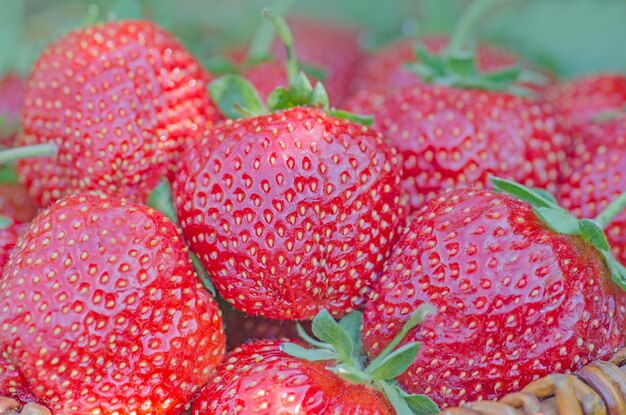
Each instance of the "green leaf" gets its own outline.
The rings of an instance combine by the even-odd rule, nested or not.
[[[349,335],[352,340],[353,346],[353,357],[358,359],[358,364],[362,364],[363,357],[363,347],[361,339],[361,328],[363,319],[363,315],[360,311],[355,311],[342,318],[339,322],[339,326]]]
[[[544,197],[544,199],[551,201],[553,204],[558,206],[558,202],[553,194],[544,189],[534,187],[533,190],[538,193]]]
[[[13,165],[5,165],[0,167],[0,184],[13,184],[18,183],[17,173]]]
[[[626,290],[626,267],[619,263],[611,251],[602,251],[607,265],[611,273],[612,280],[622,289]]]
[[[312,323],[312,330],[316,337],[321,340],[332,345],[342,359],[346,361],[350,360],[354,349],[352,339],[345,330],[341,327],[339,325],[326,310],[321,310],[314,319]]]
[[[143,14],[141,2],[138,0],[114,0],[109,9],[109,20],[116,20],[133,19],[137,20],[142,18]]]
[[[352,122],[366,126],[371,126],[374,121],[374,117],[370,115],[362,115],[353,113],[343,110],[332,108],[327,111],[328,114],[340,119],[344,119]]]
[[[419,43],[414,46],[414,50],[417,58],[418,63],[425,66],[430,69],[431,73],[435,76],[443,76],[445,73],[445,63],[440,55],[431,54],[423,44]]]
[[[296,105],[292,99],[290,93],[286,88],[278,87],[272,91],[269,95],[267,100],[268,108],[272,111],[282,110],[290,108]]]
[[[227,74],[221,76],[210,83],[208,87],[211,97],[222,113],[227,117],[233,119],[241,118],[240,112],[236,110],[238,107],[246,109],[257,115],[261,115],[267,112],[263,104],[258,92],[254,86],[246,79],[238,75],[231,74]]]
[[[578,223],[579,228],[581,233],[583,237],[593,245],[599,249],[603,251],[609,251],[610,247],[607,240],[603,230],[601,227],[591,220],[587,219],[581,219]]]
[[[490,180],[496,191],[503,193],[506,193],[525,201],[536,207],[559,207],[553,201],[545,197],[544,192],[538,192],[534,189],[512,181],[503,179],[497,177],[491,176]]]
[[[323,348],[331,350],[335,350],[333,346],[327,343],[325,343],[315,339],[306,332],[299,322],[296,327],[299,335],[302,339],[311,345],[316,347],[319,348]]]
[[[474,75],[477,73],[477,69],[474,52],[461,55],[457,56],[450,56],[446,62],[449,72],[455,76],[461,78],[466,78]]]
[[[14,222],[12,219],[4,215],[0,215],[0,229],[5,229],[12,225]]]
[[[147,205],[161,212],[173,222],[178,224],[178,220],[175,208],[174,209],[173,198],[170,185],[167,179],[162,179],[160,183],[150,193],[147,200]]]
[[[307,349],[293,343],[284,343],[280,346],[280,350],[291,356],[309,361],[315,361],[336,360],[340,357],[336,353],[330,350],[326,349]]]
[[[360,368],[350,364],[342,363],[334,367],[327,368],[327,369],[341,377],[341,378],[346,379],[352,383],[357,384],[363,384],[370,385],[373,380],[371,376],[360,369]]]
[[[314,88],[311,96],[310,105],[314,107],[325,109],[329,109],[329,98],[325,88],[321,82],[317,82]]]
[[[518,81],[520,77],[523,72],[523,68],[517,65],[500,70],[486,73],[479,75],[490,82],[510,84],[512,82]]]
[[[578,222],[578,219],[563,209],[559,209],[544,207],[533,207],[533,210],[537,217],[545,224],[557,233],[571,235],[580,235],[581,233]]]
[[[312,101],[313,88],[307,76],[304,72],[300,71],[293,81],[289,87],[289,92],[291,96],[293,101],[298,105],[307,105]]]
[[[411,342],[401,347],[393,352],[383,359],[375,363],[377,364],[370,364],[365,371],[370,374],[374,379],[385,380],[394,379],[406,371],[415,360],[421,346],[421,343],[417,342]]]
[[[394,385],[392,385],[384,381],[375,382],[391,404],[395,411],[397,415],[414,415],[413,411],[412,411],[407,402],[400,392],[398,388]]]
[[[436,404],[428,397],[424,395],[416,394],[408,394],[398,386],[396,386],[400,393],[403,397],[415,415],[423,415],[438,414],[440,411]]]

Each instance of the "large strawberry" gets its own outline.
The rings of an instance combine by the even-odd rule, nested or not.
[[[371,53],[361,61],[351,86],[351,92],[355,94],[362,91],[386,91],[415,85],[423,82],[419,75],[412,70],[419,61],[415,40],[405,39],[390,44],[378,50]],[[498,70],[510,67],[518,63],[518,59],[512,55],[491,45],[480,44],[477,49],[477,63],[480,70],[487,71]],[[443,53],[448,45],[448,39],[443,37],[426,37],[419,41],[420,45],[433,54]]]
[[[427,319],[407,336],[407,340],[422,341],[422,348],[411,366],[398,381],[408,392],[428,394],[436,403],[446,406],[479,399],[494,399],[521,388],[533,380],[551,373],[577,369],[589,361],[608,357],[624,345],[626,321],[626,271],[613,257],[600,227],[626,204],[626,197],[622,196],[595,220],[578,220],[559,207],[545,192],[533,190],[511,182],[493,179],[497,189],[509,191],[523,200],[504,194],[469,188],[446,191],[416,213],[395,248],[365,310],[363,329],[363,345],[369,356],[376,357],[409,318],[413,309],[426,302],[436,307],[440,313]]]
[[[76,30],[47,47],[34,65],[27,83],[23,116],[23,131],[19,139],[20,146],[39,145],[33,148],[24,148],[16,157],[46,155],[51,157],[25,159],[18,164],[19,173],[35,200],[43,207],[64,195],[86,190],[98,190],[142,202],[161,177],[169,171],[185,145],[200,136],[207,125],[220,118],[206,91],[208,76],[192,56],[167,32],[147,21],[117,21]]]
[[[362,317],[358,312],[352,313],[337,324],[326,311],[322,311],[313,321],[313,330],[320,340],[305,336],[311,345],[304,347],[299,343],[265,340],[246,344],[231,352],[193,404],[191,415],[219,414],[224,415],[266,415],[283,414],[318,415],[325,414],[346,415],[350,414],[367,415],[408,415],[437,413],[437,408],[427,397],[407,394],[394,383],[394,378],[405,370],[419,349],[419,343],[410,343],[392,353],[393,349],[388,349],[381,358],[365,365],[359,333]],[[424,308],[416,312],[412,320],[405,328],[404,333],[418,323],[428,309]]]
[[[16,367],[8,361],[0,353],[0,397],[7,397],[15,400],[20,403],[34,402],[35,398],[30,391],[30,389],[22,375],[18,372]],[[0,413],[2,413],[2,408],[0,408]]]
[[[290,88],[273,91],[268,100],[271,113],[267,114],[263,104],[257,100],[235,105],[239,110],[252,116],[220,125],[208,131],[202,140],[185,154],[173,184],[176,208],[184,234],[194,252],[199,256],[223,297],[241,311],[270,318],[300,320],[311,319],[321,308],[326,308],[334,315],[339,316],[362,306],[367,292],[375,280],[396,238],[396,232],[405,211],[399,187],[399,163],[392,150],[386,147],[378,133],[360,124],[341,118],[354,116],[330,108],[322,85],[312,88],[304,74],[298,74],[293,52],[289,61]],[[209,86],[221,108],[232,114],[232,95],[251,98],[257,95],[245,81],[230,75]],[[283,20],[274,18],[282,37],[289,30]],[[245,90],[230,91],[233,86],[246,86]]]
[[[624,172],[624,162],[626,158],[626,115],[620,118],[589,122],[578,129],[580,135],[574,146],[567,168],[561,178],[559,193],[559,199],[563,206],[579,217],[592,217],[597,215],[606,208],[610,201],[626,190],[626,176]],[[622,212],[611,221],[606,230],[608,240],[617,258],[626,266],[626,212]]]
[[[11,217],[0,215],[0,275],[9,258],[9,256],[17,241],[19,235],[24,229],[24,224],[23,224]]]
[[[424,84],[383,92],[363,92],[346,104],[350,110],[374,115],[375,126],[386,138],[389,145],[396,148],[403,161],[403,175],[402,186],[410,195],[410,206],[414,210],[442,189],[470,184],[480,188],[488,185],[488,176],[492,174],[516,180],[530,186],[545,187],[554,192],[568,141],[562,130],[559,119],[549,104],[517,96],[524,91],[514,84],[521,72],[519,68],[504,69],[498,72],[482,73],[478,71],[475,55],[465,50],[463,38],[453,36],[444,54],[438,57],[422,50],[419,68]],[[481,0],[471,4],[466,16],[475,17],[476,11],[490,0]],[[464,18],[458,25],[467,27],[469,18]]]
[[[6,147],[10,147],[14,144],[17,128],[22,111],[24,96],[24,80],[18,74],[9,73],[0,78],[0,146]]]
[[[608,112],[618,111],[626,109],[626,74],[602,73],[582,77],[556,85],[546,92],[546,98],[565,116],[572,134],[576,137],[586,134],[582,131],[596,118]]]
[[[187,250],[175,225],[152,208],[101,195],[87,194],[64,198],[39,214],[19,240],[0,281],[0,353],[25,379],[35,396],[57,413],[72,415],[91,413],[144,414],[181,414],[196,391],[205,384],[213,370],[223,359],[225,342],[220,313],[216,303],[202,287],[188,259]]]

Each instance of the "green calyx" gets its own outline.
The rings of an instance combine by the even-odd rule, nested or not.
[[[6,229],[10,227],[14,222],[13,219],[4,215],[0,215],[0,229]]]
[[[614,110],[610,111],[602,112],[592,117],[592,121],[596,123],[602,123],[614,120],[621,119],[626,119],[626,106],[622,106],[624,107]]]
[[[527,187],[512,181],[491,177],[491,181],[495,189],[500,192],[509,194],[527,202],[531,205],[536,216],[546,225],[555,232],[562,234],[580,236],[599,251],[603,256],[612,276],[613,281],[623,289],[626,289],[626,268],[615,257],[607,240],[604,230],[611,220],[626,208],[626,193],[622,194],[617,198],[602,212],[595,218],[587,218],[579,219],[558,205],[554,197],[544,190]]]
[[[287,88],[279,87],[270,93],[267,99],[267,104],[263,102],[258,92],[252,83],[237,74],[226,74],[219,77],[210,83],[208,87],[211,97],[223,114],[230,119],[259,116],[300,106],[306,106],[320,109],[333,116],[365,125],[371,125],[373,121],[372,117],[359,115],[336,109],[330,106],[328,95],[322,83],[318,82],[313,86],[298,62],[291,32],[285,20],[264,9],[263,15],[270,20],[278,35],[284,43],[287,55],[286,68],[289,86]]]
[[[174,206],[170,183],[165,179],[163,179],[150,193],[147,200],[147,205],[160,212],[178,226],[179,226],[179,221]],[[216,290],[207,272],[198,257],[189,249],[189,257],[197,274],[205,288],[214,296],[216,295]]]
[[[530,91],[518,85],[520,81],[539,78],[538,74],[530,74],[519,65],[490,72],[480,72],[478,67],[476,47],[469,40],[472,31],[483,16],[496,6],[510,0],[475,0],[467,9],[459,21],[451,36],[449,45],[442,54],[432,54],[422,45],[418,45],[414,48],[418,63],[409,63],[405,65],[407,69],[419,75],[425,82],[466,89],[477,89],[491,91],[504,91],[518,95],[526,96],[531,95]]]
[[[298,330],[301,336],[312,348],[306,348],[293,343],[284,343],[280,349],[291,356],[309,361],[336,361],[336,365],[327,369],[352,383],[366,385],[381,391],[386,397],[399,415],[410,415],[433,414],[440,412],[432,400],[424,395],[408,394],[395,382],[395,378],[405,372],[414,361],[421,346],[420,342],[410,342],[398,348],[399,345],[409,332],[419,324],[429,314],[435,313],[435,309],[428,304],[422,304],[411,316],[400,331],[383,351],[373,360],[367,364],[361,340],[362,312],[352,312],[337,323],[326,310],[322,310],[312,322],[312,330],[317,339],[310,336],[299,325]]]

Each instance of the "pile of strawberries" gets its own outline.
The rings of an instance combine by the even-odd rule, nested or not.
[[[203,67],[172,35],[147,20],[121,20],[80,28],[49,45],[34,64],[27,80],[8,74],[0,83],[0,112],[3,117],[0,190],[0,414],[33,413],[67,415],[426,414],[474,400],[498,398],[550,373],[572,371],[591,361],[608,358],[626,343],[626,195],[626,74],[599,74],[564,82],[530,68],[522,59],[487,44],[471,48],[467,30],[458,29],[451,37],[399,42],[366,54],[360,47],[356,30],[301,18],[286,21],[266,11],[277,38],[265,55],[228,50],[234,66],[228,73],[213,73]],[[469,16],[458,27],[470,28]]]

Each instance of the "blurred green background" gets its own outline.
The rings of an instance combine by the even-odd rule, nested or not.
[[[82,24],[90,11],[100,10],[100,17],[144,15],[174,32],[200,59],[206,59],[231,43],[247,43],[260,19],[260,10],[267,4],[280,8],[284,0],[27,0],[0,0],[0,56],[4,57],[0,63],[5,68],[11,65],[24,73],[44,46],[59,36]],[[518,52],[537,65],[549,68],[564,78],[596,71],[608,70],[626,72],[626,0],[505,0],[502,5],[479,30],[477,36]],[[396,38],[449,32],[468,0],[295,0],[290,13],[305,14],[349,23],[363,28],[363,44],[370,49]],[[23,21],[18,17],[20,6],[26,8],[26,17]],[[15,36],[16,29],[24,35],[20,38]]]

